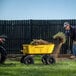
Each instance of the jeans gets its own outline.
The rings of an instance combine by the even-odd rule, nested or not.
[[[76,56],[76,44],[73,44],[73,55]]]

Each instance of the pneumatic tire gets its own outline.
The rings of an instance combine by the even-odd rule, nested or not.
[[[0,64],[3,64],[5,61],[7,57],[7,54],[6,49],[1,46],[0,47]]]
[[[32,56],[28,55],[27,56],[23,56],[21,59],[21,63],[28,64],[34,64],[34,61]]]
[[[42,59],[42,63],[47,65],[48,64],[54,64],[56,62],[54,57],[53,57],[49,55],[43,55]]]

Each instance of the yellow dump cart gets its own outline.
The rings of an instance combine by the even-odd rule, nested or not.
[[[21,63],[29,64],[33,64],[34,63],[33,56],[34,55],[42,55],[42,58],[41,59],[44,64],[51,64],[55,63],[56,59],[58,56],[60,52],[60,50],[62,46],[66,41],[66,37],[64,33],[60,32],[58,33],[57,34],[53,36],[53,41],[51,43],[41,39],[34,39],[30,44],[30,45],[23,44],[23,50],[21,50],[23,54],[23,57],[21,59]]]
[[[24,54],[22,58],[21,59],[21,63],[29,64],[33,64],[34,63],[33,56],[34,55],[42,55],[42,59],[41,59],[44,64],[51,64],[55,63],[55,58],[49,54],[52,54],[53,53],[54,47],[55,46],[52,42],[51,44],[43,45],[29,45],[23,44],[23,50],[20,51]]]
[[[54,48],[54,44],[42,45],[25,45],[24,43],[23,47],[23,51],[22,49],[23,54],[51,54],[52,53]]]

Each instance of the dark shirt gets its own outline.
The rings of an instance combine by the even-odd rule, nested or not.
[[[76,29],[71,27],[71,29],[70,30],[66,30],[65,33],[66,37],[68,38],[69,36],[72,40],[76,41]]]

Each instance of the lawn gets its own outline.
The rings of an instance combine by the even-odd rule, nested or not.
[[[0,76],[76,76],[76,61],[74,60],[66,60],[60,61],[55,64],[51,65],[44,65],[38,60],[35,61],[35,64],[31,65],[28,65],[22,64],[18,61],[15,61],[7,60],[3,66],[1,63],[0,68]]]

